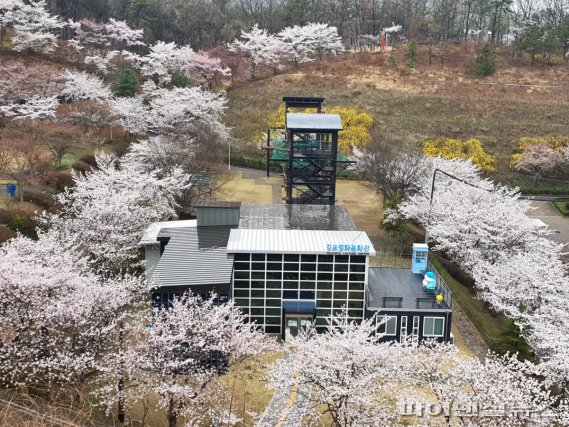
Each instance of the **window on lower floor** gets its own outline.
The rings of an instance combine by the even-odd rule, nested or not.
[[[383,335],[390,336],[396,336],[397,320],[397,316],[384,316],[386,315],[377,317],[378,333]]]
[[[423,337],[440,337],[444,336],[444,317],[425,317],[423,323]]]

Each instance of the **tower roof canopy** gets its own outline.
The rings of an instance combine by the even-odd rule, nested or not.
[[[288,130],[298,130],[322,132],[329,131],[338,131],[343,129],[340,115],[336,114],[317,114],[295,113],[288,113],[286,116],[286,126]]]

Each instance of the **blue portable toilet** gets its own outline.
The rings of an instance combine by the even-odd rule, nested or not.
[[[17,188],[15,184],[9,183],[11,184],[7,184],[7,192],[11,198],[13,198],[15,197]]]
[[[419,243],[413,243],[412,264],[412,272],[415,274],[425,274],[427,269],[428,257],[428,253],[429,249],[427,244]]]

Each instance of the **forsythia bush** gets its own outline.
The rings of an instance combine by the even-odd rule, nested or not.
[[[343,130],[339,132],[339,147],[340,151],[346,154],[351,154],[354,147],[362,148],[369,144],[371,140],[370,129],[374,122],[373,117],[367,113],[352,107],[341,107],[336,107],[326,108],[325,113],[330,114],[339,114],[342,120]],[[273,128],[284,127],[285,110],[283,104],[275,113],[270,116],[267,122],[269,128]],[[298,112],[312,112],[309,110],[304,111],[295,111]]]
[[[445,138],[441,139],[428,140],[424,142],[424,154],[431,157],[440,157],[448,159],[458,158],[463,159],[469,159],[482,170],[487,171],[496,171],[496,161],[495,157],[485,152],[482,144],[479,140],[471,138],[465,141],[459,139]]]

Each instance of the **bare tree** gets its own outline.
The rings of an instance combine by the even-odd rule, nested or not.
[[[61,168],[62,162],[64,158],[67,154],[71,153],[75,146],[75,142],[73,138],[68,134],[64,133],[57,133],[49,135],[48,140],[45,145],[47,149],[50,153],[52,157],[54,163],[54,167],[57,169]]]
[[[45,152],[38,141],[34,139],[15,139],[8,142],[14,148],[14,157],[12,165],[9,169],[10,174],[17,184],[19,199],[20,203],[24,201],[24,185],[28,183],[30,179],[43,173],[47,168],[49,162],[46,157]]]
[[[356,170],[360,172],[365,179],[369,180],[371,185],[379,192],[383,194],[386,201],[398,198],[402,198],[415,194],[420,188],[420,182],[425,173],[425,167],[424,162],[421,156],[411,155],[394,151],[391,144],[384,139],[374,141],[367,147],[361,151],[356,150],[354,154],[357,161]]]
[[[6,173],[11,165],[14,159],[14,150],[12,146],[9,141],[0,137],[0,176]]]

